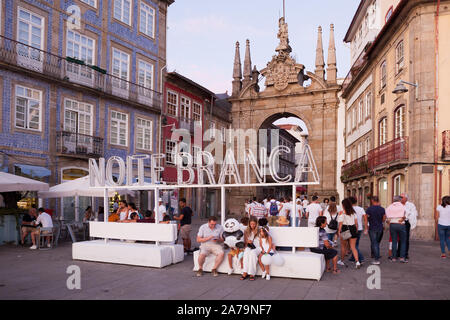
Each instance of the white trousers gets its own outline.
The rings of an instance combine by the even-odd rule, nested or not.
[[[257,246],[256,249],[251,249],[247,247],[244,251],[243,260],[243,273],[247,273],[249,275],[256,275],[256,270],[258,262],[258,256],[261,252],[261,249]]]

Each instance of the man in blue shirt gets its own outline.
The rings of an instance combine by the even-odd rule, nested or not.
[[[383,235],[383,224],[386,219],[385,210],[384,208],[380,206],[379,198],[376,196],[371,197],[371,205],[366,211],[368,225],[369,223],[368,231],[371,243],[371,250],[374,257],[372,264],[379,265],[380,263],[380,243],[382,239]],[[367,225],[366,228],[367,231]]]

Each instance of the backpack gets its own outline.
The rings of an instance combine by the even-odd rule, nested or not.
[[[329,224],[328,223],[328,228],[331,230],[337,230],[338,226],[337,219],[338,214],[336,212],[336,216],[334,220],[331,215],[330,213],[331,220]]]
[[[269,212],[271,216],[275,216],[278,215],[278,206],[276,202],[277,201],[272,201],[270,205]]]

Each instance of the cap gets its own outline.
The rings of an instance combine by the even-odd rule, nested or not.
[[[160,197],[158,201],[160,202],[163,202],[163,199],[161,198]]]

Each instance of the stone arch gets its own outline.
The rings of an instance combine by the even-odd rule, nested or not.
[[[265,115],[265,119],[261,121],[258,121],[258,123],[255,123],[255,128],[261,128],[264,124],[269,122],[271,123],[277,120],[278,119],[286,117],[294,117],[298,118],[304,122],[308,130],[309,135],[313,132],[312,127],[312,126],[309,119],[301,112],[297,110],[292,110],[292,108],[289,109],[291,110],[282,112],[276,111]]]

